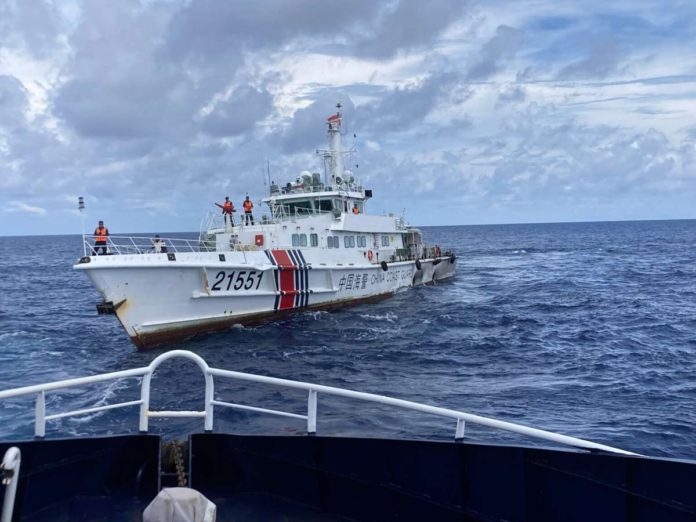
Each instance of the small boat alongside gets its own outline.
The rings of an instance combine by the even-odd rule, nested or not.
[[[85,254],[74,267],[86,274],[103,297],[101,310],[115,313],[131,339],[141,349],[162,343],[179,340],[200,332],[225,329],[235,324],[250,324],[300,310],[330,309],[389,297],[400,289],[445,280],[455,275],[456,255],[425,244],[420,230],[407,224],[403,217],[374,215],[367,212],[372,191],[363,187],[345,165],[341,136],[342,115],[340,111],[327,119],[329,148],[320,152],[324,160],[324,174],[304,172],[294,181],[281,187],[271,182],[268,195],[262,200],[270,212],[254,223],[244,220],[236,225],[219,215],[210,214],[197,240],[115,236],[84,236]],[[107,255],[98,255],[93,245],[96,238]]]
[[[34,410],[34,440],[0,442],[5,490],[2,521],[142,520],[143,511],[153,511],[153,500],[201,499],[207,510],[191,520],[217,520],[410,521],[432,520],[445,521],[684,521],[696,519],[696,499],[692,491],[696,478],[696,461],[647,457],[603,444],[464,412],[385,396],[317,384],[215,368],[190,351],[172,350],[157,356],[149,366],[0,391],[0,401],[12,401],[14,411],[23,405]],[[377,438],[370,432],[361,437],[322,434],[322,418],[335,419],[338,398],[349,406],[340,412],[353,418],[366,415],[360,406],[367,402],[398,410],[450,419],[453,437],[448,441]],[[165,362],[176,359],[197,365],[204,377],[205,389],[201,410],[155,409],[151,403],[152,374]],[[100,412],[117,410],[139,421],[139,433],[54,439],[47,437],[47,425],[61,419],[89,415],[93,421]],[[99,400],[94,407],[58,412],[60,394],[72,394],[79,388],[113,381],[139,383],[139,395],[127,394],[121,402]],[[215,432],[215,420],[233,411],[284,419],[277,430],[262,435]],[[198,418],[204,431],[190,435],[186,441],[170,441],[149,432],[151,418]],[[288,393],[295,398],[282,409],[248,404],[239,393],[225,393],[224,382],[248,383],[273,390],[265,399]],[[466,436],[479,425],[533,438],[553,447],[468,443]],[[292,435],[290,426],[300,426]]]

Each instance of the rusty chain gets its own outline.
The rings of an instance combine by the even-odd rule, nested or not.
[[[183,460],[182,447],[179,441],[173,439],[172,443],[172,448],[178,483],[178,487],[187,487],[187,479],[186,474],[184,468]]]

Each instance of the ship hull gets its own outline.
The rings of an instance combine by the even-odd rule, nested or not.
[[[302,310],[329,310],[388,298],[400,289],[444,280],[454,276],[456,261],[453,257],[375,264],[361,257],[319,258],[313,251],[291,250],[266,250],[268,251],[218,253],[150,254],[127,256],[95,256],[75,267],[85,271],[106,302],[113,303],[114,311],[133,343],[140,349],[147,349],[161,344],[180,341],[199,333],[224,330],[238,324],[247,325],[276,319]]]

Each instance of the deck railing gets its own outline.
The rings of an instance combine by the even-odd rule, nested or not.
[[[376,403],[452,419],[456,424],[453,438],[459,442],[465,437],[465,422],[481,425],[573,447],[629,455],[637,455],[627,451],[581,439],[459,411],[368,393],[309,383],[208,367],[204,359],[190,351],[174,350],[160,355],[145,367],[12,389],[0,392],[0,400],[30,395],[35,395],[35,437],[45,437],[47,421],[108,410],[139,406],[139,431],[148,432],[150,418],[161,417],[202,417],[205,431],[213,431],[214,407],[222,407],[286,417],[305,421],[307,434],[315,434],[317,430],[317,407],[319,395],[328,395]],[[154,411],[150,409],[150,390],[152,376],[161,363],[174,358],[184,358],[197,364],[205,377],[205,395],[202,411]],[[140,399],[59,413],[46,414],[46,394],[57,390],[133,377],[142,377],[140,388]],[[289,412],[223,401],[214,397],[214,378],[220,378],[259,383],[279,387],[303,390],[307,392],[307,413]]]
[[[330,214],[333,212],[293,207],[286,205],[277,205],[273,207],[270,217],[267,213],[260,213],[252,212],[254,225],[266,225],[279,223],[296,220],[319,215]],[[216,231],[222,231],[229,228],[223,215],[218,212],[208,212],[201,222],[201,235],[213,230]],[[244,212],[237,211],[233,216],[233,230],[230,231],[242,229],[248,226],[245,217]]]
[[[103,236],[84,235],[83,238],[84,247],[86,255],[100,255],[105,253],[121,255],[155,253],[166,253],[199,252],[204,250],[205,242],[199,239],[163,238],[157,238],[153,236],[106,236],[106,242],[96,243],[96,239]]]
[[[5,487],[5,493],[2,507],[1,522],[12,522],[13,513],[21,465],[21,451],[16,447],[11,447],[6,450],[0,465],[0,471],[2,475],[2,483]]]

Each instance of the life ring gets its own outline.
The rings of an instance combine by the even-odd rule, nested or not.
[[[371,261],[373,260],[373,254],[372,250],[368,250],[367,255],[368,260]]]
[[[387,261],[382,261],[380,264],[383,271],[387,271],[388,270],[388,266],[386,262]]]
[[[415,265],[416,269],[420,271],[422,268],[422,266],[420,260],[417,259],[415,262]]]

